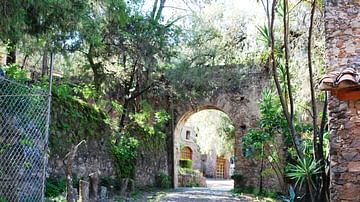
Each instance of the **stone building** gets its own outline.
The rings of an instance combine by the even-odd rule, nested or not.
[[[359,82],[360,62],[360,0],[325,0],[326,56],[326,68],[327,74],[324,78],[321,84],[322,90],[329,91],[328,95],[329,101],[328,105],[329,115],[330,147],[330,195],[331,201],[360,201],[360,102],[360,86]]]
[[[202,172],[205,177],[225,179],[230,179],[230,157],[218,156],[215,148],[213,144],[213,149],[208,153],[204,154],[202,153],[199,146],[196,142],[197,133],[194,129],[194,125],[191,121],[187,121],[187,122],[182,129],[180,139],[180,146],[181,148],[180,159],[192,159],[192,168],[201,172]]]

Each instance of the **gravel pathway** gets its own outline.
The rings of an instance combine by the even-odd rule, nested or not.
[[[161,202],[205,202],[209,201],[220,202],[231,202],[235,201],[242,202],[248,202],[253,201],[251,197],[245,196],[236,197],[231,194],[231,193],[226,191],[214,190],[207,188],[181,188],[177,189],[173,192],[168,193],[159,200]]]
[[[165,194],[156,201],[163,202],[206,202],[210,201],[215,202],[241,202],[262,201],[266,200],[262,200],[246,195],[236,196],[229,192],[233,187],[233,180],[213,180],[207,179],[207,188],[178,188],[171,192]]]

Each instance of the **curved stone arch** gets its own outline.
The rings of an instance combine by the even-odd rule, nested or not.
[[[263,79],[253,79],[254,74],[249,74],[251,77],[246,81],[241,84],[243,85],[234,91],[230,91],[223,89],[218,90],[210,96],[206,96],[200,97],[194,100],[186,101],[182,101],[176,104],[174,115],[175,124],[173,134],[173,166],[172,170],[174,187],[177,187],[178,182],[177,175],[177,169],[178,164],[176,156],[178,155],[180,150],[177,139],[181,134],[182,129],[189,117],[197,112],[204,110],[211,109],[222,111],[231,119],[236,129],[235,136],[235,155],[236,157],[235,170],[246,178],[244,185],[257,187],[259,182],[259,177],[255,173],[260,169],[257,163],[253,160],[249,160],[244,157],[242,153],[241,142],[241,138],[248,127],[255,127],[259,116],[258,104],[263,90],[269,85],[269,78],[263,74],[261,75]],[[274,190],[274,180],[266,179],[267,182],[264,183],[264,187],[268,187]]]
[[[177,122],[174,130],[173,137],[173,146],[174,144],[173,151],[173,157],[175,161],[174,162],[173,166],[174,175],[173,173],[174,179],[173,177],[174,183],[173,181],[175,189],[176,188],[178,184],[178,175],[177,168],[179,165],[178,159],[179,160],[181,155],[181,151],[179,141],[179,139],[182,133],[183,128],[190,117],[196,113],[205,110],[216,110],[220,111],[224,113],[231,119],[229,115],[220,108],[216,106],[207,104],[208,105],[201,105],[191,109],[183,114],[182,115]]]

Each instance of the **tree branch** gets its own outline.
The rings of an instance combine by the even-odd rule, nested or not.
[[[284,13],[283,17],[284,31],[284,39],[285,59],[285,66],[286,74],[287,86],[290,108],[290,120],[293,121],[294,113],[294,104],[291,86],[291,81],[289,67],[289,45],[288,41],[289,33],[289,21],[288,4],[288,0],[283,0],[284,4]]]
[[[292,121],[289,114],[284,97],[282,91],[280,83],[278,77],[276,61],[275,56],[275,45],[274,28],[275,12],[275,8],[278,0],[274,0],[272,4],[271,15],[270,23],[270,27],[269,32],[270,30],[271,46],[271,60],[272,72],[274,80],[283,111],[283,113],[287,121],[289,130],[291,134],[294,147],[300,159],[303,159],[303,154],[301,150],[301,146],[299,138],[296,133],[293,122]]]

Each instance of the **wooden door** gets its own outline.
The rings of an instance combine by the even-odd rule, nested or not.
[[[222,179],[224,178],[225,168],[225,159],[222,157],[217,157],[216,164],[216,171],[215,176],[216,178],[220,178]]]

